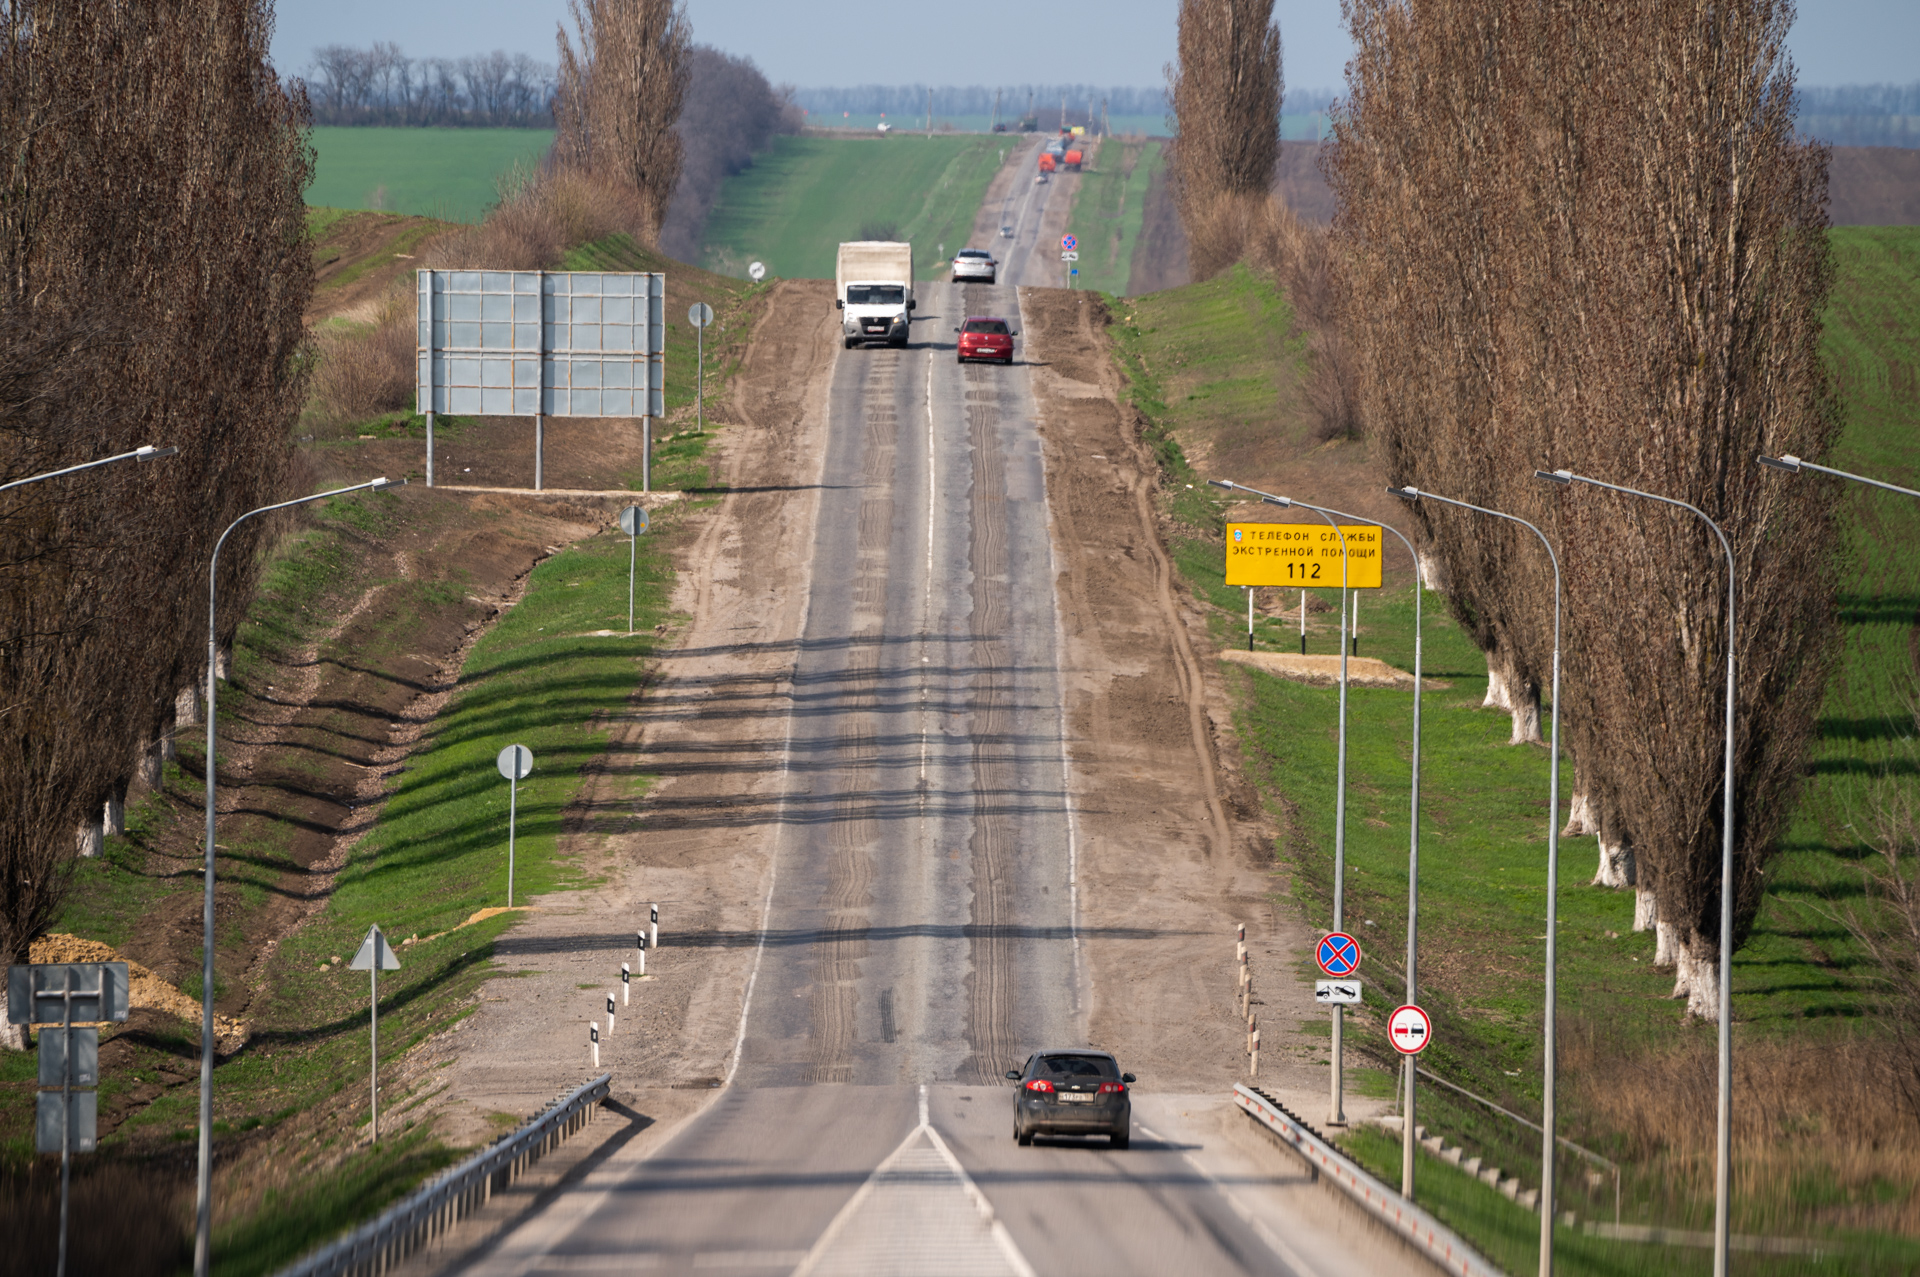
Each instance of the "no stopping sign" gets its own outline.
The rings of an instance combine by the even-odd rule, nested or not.
[[[1431,1036],[1431,1024],[1428,1015],[1418,1005],[1401,1005],[1393,1011],[1388,1022],[1389,1040],[1395,1049],[1404,1055],[1418,1055],[1428,1046]]]

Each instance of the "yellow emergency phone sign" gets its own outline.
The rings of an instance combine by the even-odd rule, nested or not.
[[[1266,523],[1230,523],[1226,525],[1225,584],[1233,586],[1340,588],[1342,581],[1342,537],[1347,557],[1345,585],[1349,588],[1376,589],[1382,586],[1382,529],[1377,525],[1341,525],[1338,533],[1326,524]]]

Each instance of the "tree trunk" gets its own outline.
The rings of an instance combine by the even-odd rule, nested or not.
[[[1429,550],[1423,549],[1418,552],[1417,558],[1420,576],[1424,584],[1435,593],[1445,595],[1447,591],[1447,579],[1443,565],[1438,557]]]
[[[230,645],[216,648],[215,673],[216,678],[222,681],[230,680],[232,657],[232,650]]]
[[[177,726],[175,730],[163,733],[157,745],[158,759],[163,767],[165,763],[176,761],[178,756],[176,736],[177,732]],[[158,786],[158,779],[154,785]]]
[[[1654,923],[1656,942],[1656,950],[1653,963],[1657,968],[1675,967],[1681,947],[1673,924],[1656,916]]]
[[[1488,653],[1488,689],[1482,706],[1507,710],[1513,718],[1509,744],[1541,743],[1539,693],[1512,669],[1512,659],[1503,651],[1498,649]]]
[[[1487,690],[1482,704],[1482,708],[1494,708],[1512,711],[1512,702],[1504,670],[1492,651],[1486,654],[1488,677]]]
[[[103,831],[106,836],[120,836],[125,834],[125,809],[127,790],[126,782],[119,782],[112,787],[105,802],[103,818]]]
[[[19,1052],[26,1051],[28,1044],[26,1038],[27,1026],[8,1023],[0,1018],[0,1050]]]
[[[1657,921],[1657,899],[1652,889],[1640,885],[1635,892],[1635,910],[1632,930],[1636,932],[1643,932],[1653,929]]]
[[[135,782],[148,791],[159,789],[163,774],[163,746],[159,741],[141,746],[136,752],[134,770]]]
[[[1696,935],[1677,951],[1676,978],[1673,997],[1685,995],[1687,999],[1686,1014],[1713,1023],[1718,1019],[1719,970],[1717,954],[1704,939]]]
[[[181,689],[176,697],[175,708],[175,728],[194,726],[200,724],[200,700],[198,686],[190,686]]]
[[[1597,871],[1591,885],[1612,888],[1624,888],[1634,884],[1636,874],[1634,856],[1631,844],[1623,840],[1611,841],[1607,835],[1601,834],[1598,845],[1599,849]]]
[[[1600,823],[1589,795],[1576,786],[1576,792],[1571,796],[1568,821],[1561,831],[1561,837],[1578,837],[1601,833]]]
[[[82,822],[78,828],[76,839],[76,852],[82,858],[94,858],[99,856],[103,848],[103,823],[99,816]]]

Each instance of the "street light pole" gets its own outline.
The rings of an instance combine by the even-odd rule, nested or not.
[[[1763,455],[1756,456],[1756,462],[1761,465],[1794,473],[1804,470],[1809,470],[1907,496],[1920,497],[1920,491],[1805,461],[1791,454],[1784,454],[1778,457]]]
[[[1737,682],[1735,563],[1729,540],[1716,522],[1696,507],[1684,501],[1579,475],[1563,469],[1550,472],[1535,470],[1536,477],[1564,485],[1581,483],[1687,510],[1707,525],[1721,542],[1727,565],[1727,663],[1725,697],[1722,863],[1718,1007],[1718,1088],[1715,1191],[1714,1277],[1727,1277],[1730,1239],[1730,1094],[1731,1036],[1730,961],[1732,930],[1735,752],[1735,698]],[[1803,467],[1826,470],[1791,458],[1782,458]],[[1861,481],[1888,488],[1869,479]]]
[[[1389,493],[1410,501],[1428,499],[1520,524],[1533,532],[1547,551],[1554,573],[1554,614],[1551,682],[1550,781],[1548,849],[1543,1048],[1543,1169],[1540,1204],[1541,1226],[1538,1270],[1541,1277],[1550,1277],[1553,1269],[1552,1234],[1555,1209],[1557,1030],[1557,960],[1558,806],[1560,756],[1561,574],[1556,552],[1542,531],[1534,524],[1518,516],[1408,487],[1388,488]]]
[[[208,1277],[210,1260],[212,1080],[214,1057],[215,918],[215,869],[217,601],[217,564],[226,540],[243,523],[256,516],[334,496],[406,484],[383,477],[364,483],[253,509],[234,520],[219,537],[210,558],[208,573],[209,606],[206,669],[205,830],[203,906],[202,1033],[196,1228],[194,1277]]]
[[[138,461],[155,460],[177,454],[179,448],[171,446],[164,448],[147,445],[133,451],[79,464],[1,484],[0,492],[129,459]]]
[[[1339,693],[1336,780],[1335,878],[1333,896],[1333,931],[1338,932],[1344,929],[1344,860],[1349,646],[1345,635],[1348,595],[1348,559],[1344,534],[1328,511],[1223,480],[1208,480],[1208,484],[1231,491],[1243,491],[1260,497],[1265,502],[1287,507],[1295,504],[1319,514],[1333,528],[1341,546],[1342,578]],[[1345,1125],[1343,1098],[1343,1005],[1336,1003],[1331,1008],[1331,1061],[1329,1125]]]

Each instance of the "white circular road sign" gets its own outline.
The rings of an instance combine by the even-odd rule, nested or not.
[[[497,760],[497,768],[503,777],[515,781],[526,778],[531,773],[532,757],[530,750],[523,745],[509,745],[499,753]]]
[[[748,273],[751,280],[757,283],[763,279],[766,273],[766,268],[762,262],[754,261],[748,266]]]
[[[689,324],[697,328],[704,328],[713,322],[714,314],[710,305],[703,302],[696,302],[689,308],[688,315]]]
[[[1389,1039],[1394,1049],[1405,1055],[1416,1055],[1425,1050],[1431,1040],[1431,1022],[1426,1012],[1419,1005],[1401,1005],[1393,1011],[1388,1022]]]

